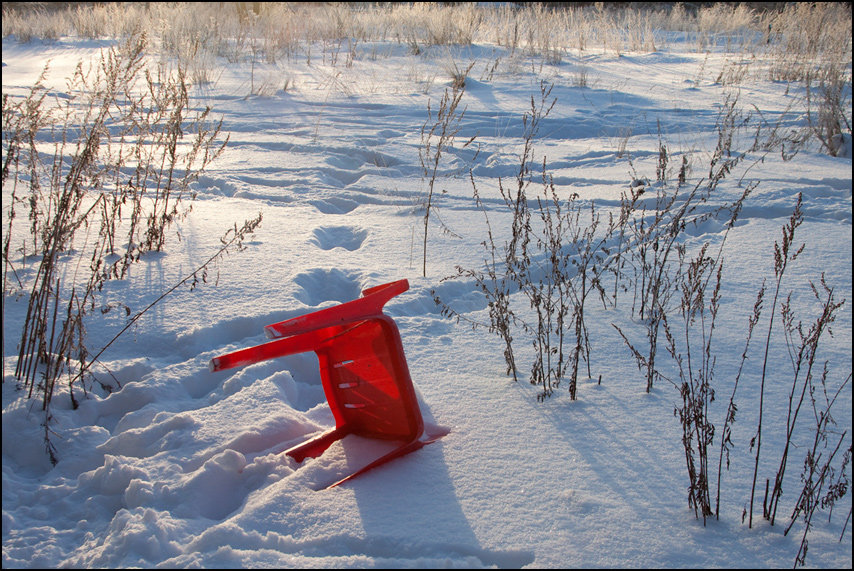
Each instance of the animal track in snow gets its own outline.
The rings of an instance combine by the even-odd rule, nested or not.
[[[357,273],[333,269],[323,269],[317,268],[297,275],[293,280],[304,290],[296,294],[296,298],[310,306],[315,306],[327,301],[335,301],[343,303],[350,301],[359,297],[361,293],[360,277]]]
[[[350,199],[335,197],[331,197],[326,199],[311,201],[311,204],[317,208],[322,214],[346,214],[352,211],[358,207],[360,203]]]
[[[367,231],[358,227],[342,226],[325,226],[314,229],[313,236],[310,242],[325,250],[330,250],[337,247],[341,247],[350,251],[358,250],[362,245],[367,235]]]

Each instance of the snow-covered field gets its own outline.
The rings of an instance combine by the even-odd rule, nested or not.
[[[110,394],[95,390],[73,411],[64,386],[52,397],[50,431],[58,462],[52,465],[45,451],[41,399],[28,400],[13,375],[27,296],[3,292],[3,567],[535,567],[786,567],[794,565],[803,534],[802,518],[784,535],[803,485],[799,477],[816,426],[808,396],[798,424],[776,525],[761,517],[766,478],[773,478],[786,437],[786,411],[794,374],[780,328],[771,343],[753,528],[742,518],[751,496],[762,362],[771,298],[757,327],[737,392],[730,467],[721,478],[720,518],[697,519],[688,505],[688,475],[676,407],[682,403],[677,387],[660,378],[647,394],[645,376],[613,324],[640,346],[645,324],[632,310],[632,288],[607,308],[596,298],[585,308],[591,348],[590,379],[583,362],[577,400],[570,400],[566,380],[549,399],[537,400],[542,389],[527,382],[533,356],[529,335],[516,331],[519,382],[506,375],[500,337],[443,316],[432,293],[466,319],[489,323],[487,303],[471,278],[442,279],[484,263],[485,217],[473,199],[472,175],[499,245],[507,239],[509,214],[497,184],[513,184],[522,151],[523,115],[548,84],[555,104],[534,140],[534,196],[543,160],[559,194],[616,215],[633,179],[648,179],[647,195],[664,189],[655,177],[661,139],[670,153],[667,193],[674,190],[683,155],[689,159],[688,187],[707,176],[727,95],[750,120],[733,149],[746,152],[756,125],[804,126],[802,85],[768,81],[763,61],[742,59],[719,48],[703,54],[675,40],[650,53],[569,52],[553,64],[494,45],[427,48],[417,56],[398,43],[361,43],[348,65],[321,56],[276,64],[218,64],[216,81],[191,89],[193,106],[210,105],[230,139],[225,151],[199,179],[192,214],[172,228],[164,254],[145,256],[124,280],[109,283],[97,300],[103,306],[122,303],[137,313],[216,252],[224,231],[262,213],[263,222],[245,245],[219,262],[216,281],[177,289],[152,308],[102,354],[92,372],[117,388]],[[713,339],[715,399],[708,415],[718,428],[708,457],[716,473],[722,427],[757,293],[765,280],[774,283],[774,249],[801,193],[804,219],[794,238],[805,250],[786,272],[782,295],[792,291],[796,316],[807,328],[819,314],[808,285],[824,275],[837,300],[845,300],[829,333],[822,336],[817,368],[828,362],[827,393],[849,380],[835,403],[825,458],[847,430],[833,465],[837,481],[851,438],[852,161],[830,156],[814,141],[785,162],[779,150],[748,153],[712,194],[709,208],[735,200],[752,183],[756,184],[723,248],[722,299]],[[337,487],[315,491],[379,454],[373,442],[349,436],[315,459],[297,463],[282,451],[334,425],[312,354],[301,354],[226,372],[209,372],[210,358],[265,341],[263,326],[359,297],[362,289],[405,278],[411,287],[384,307],[398,325],[426,424],[451,430],[443,439]],[[22,97],[49,60],[48,85],[60,95],[77,61],[90,61],[113,42],[69,38],[25,43],[3,38],[3,96]],[[429,185],[419,158],[423,126],[450,84],[449,70],[468,68],[459,134],[440,160],[426,255],[426,277],[422,275],[423,206]],[[806,566],[851,568],[851,493],[812,520]],[[89,352],[97,352],[126,324],[124,311],[94,312],[87,322]],[[692,251],[707,242],[716,253],[727,221],[714,217],[679,237]],[[657,360],[663,370],[675,371],[662,341]],[[738,81],[720,80],[736,66],[747,68]],[[3,233],[7,232],[8,185],[3,190]],[[35,264],[11,255],[22,275]]]

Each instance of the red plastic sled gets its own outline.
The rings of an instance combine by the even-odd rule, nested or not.
[[[323,389],[336,423],[335,429],[285,451],[299,463],[303,458],[320,456],[332,443],[350,434],[371,438],[401,441],[402,445],[328,487],[334,487],[386,462],[414,451],[446,434],[425,435],[423,420],[409,373],[398,328],[391,318],[382,313],[383,306],[393,297],[407,290],[409,285],[407,280],[400,280],[364,290],[358,299],[264,327],[267,335],[277,340],[214,358],[210,363],[211,371],[219,371],[297,353],[314,351],[318,358]]]

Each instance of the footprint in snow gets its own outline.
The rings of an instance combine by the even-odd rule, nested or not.
[[[295,283],[301,287],[303,291],[295,295],[299,300],[311,306],[315,306],[327,301],[336,301],[342,303],[358,298],[361,293],[360,276],[356,273],[334,269],[321,269],[317,268],[297,275],[294,279]]]
[[[323,250],[329,250],[340,247],[350,251],[355,251],[361,247],[367,235],[367,231],[361,228],[346,226],[327,226],[315,229],[310,242],[316,245]]]

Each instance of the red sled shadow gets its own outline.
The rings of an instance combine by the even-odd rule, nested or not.
[[[329,486],[334,487],[393,459],[414,451],[446,435],[447,431],[429,435],[425,434],[423,420],[407,365],[399,332],[395,322],[381,310],[391,298],[409,289],[408,280],[400,280],[364,290],[358,299],[264,327],[267,335],[277,340],[213,358],[210,363],[211,371],[225,370],[292,354],[313,351],[318,357],[322,386],[336,423],[334,429],[286,451],[287,455],[300,462],[306,458],[319,456],[333,443],[349,434],[385,440],[400,441],[401,445],[353,473]]]

